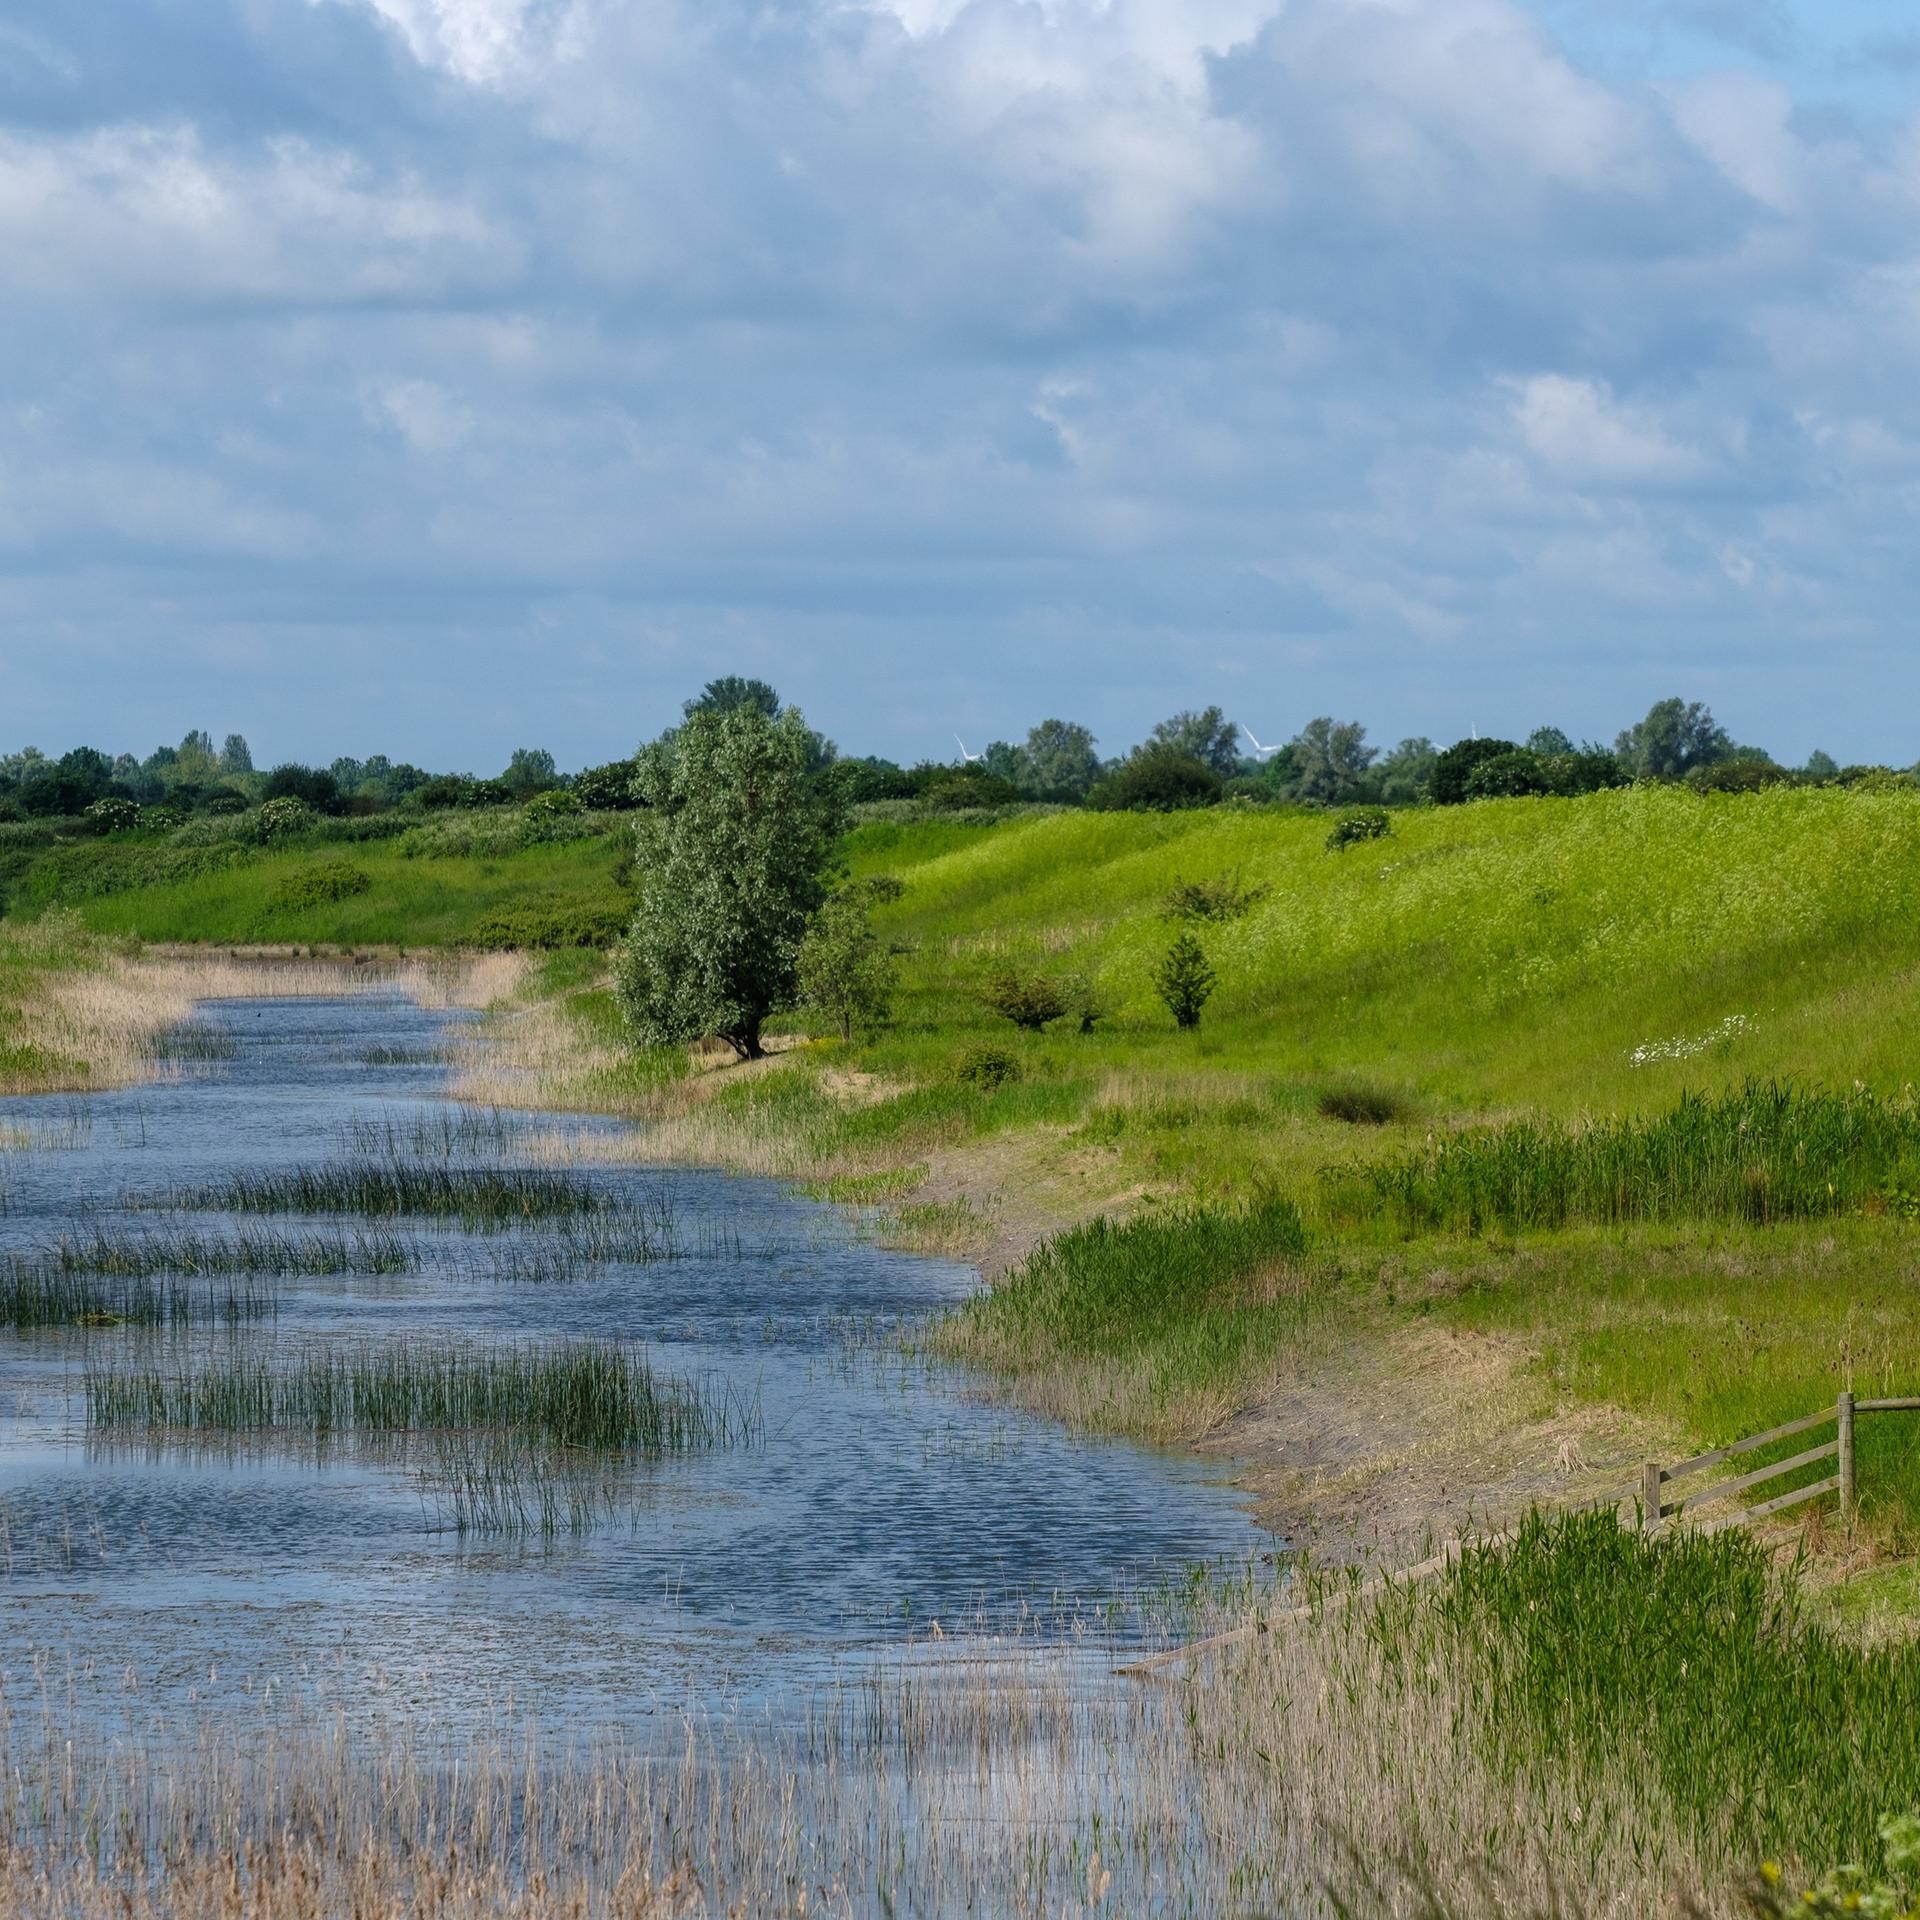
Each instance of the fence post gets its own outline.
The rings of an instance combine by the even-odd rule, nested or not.
[[[1642,1487],[1643,1529],[1650,1534],[1658,1532],[1661,1526],[1662,1486],[1662,1471],[1657,1461],[1649,1460],[1644,1463]]]
[[[1850,1390],[1840,1392],[1836,1408],[1838,1441],[1837,1455],[1839,1508],[1842,1522],[1850,1526],[1853,1518],[1856,1494],[1855,1449],[1854,1419],[1855,1415],[1854,1395]]]

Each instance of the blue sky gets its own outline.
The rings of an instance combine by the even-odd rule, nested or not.
[[[393,0],[8,0],[0,45],[0,745],[147,747],[197,726],[247,732],[262,760],[372,752],[486,770],[531,743],[574,766],[628,751],[713,672],[763,674],[848,747],[915,760],[1064,714],[1119,749],[1172,709],[1218,701],[1270,739],[1323,712],[1365,720],[1375,741],[1559,726],[1605,737],[1668,692],[1706,699],[1736,734],[1782,755],[1919,760],[1920,25],[1906,6],[1835,0]]]

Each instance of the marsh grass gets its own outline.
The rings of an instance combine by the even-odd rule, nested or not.
[[[1741,1538],[1643,1540],[1601,1518],[1536,1523],[1509,1548],[1476,1551],[1431,1584],[1365,1595],[1338,1577],[1194,1596],[1176,1614],[1184,1630],[1266,1626],[1151,1683],[1110,1680],[1094,1622],[1062,1643],[1029,1625],[923,1642],[823,1681],[784,1725],[734,1717],[702,1695],[626,1740],[482,1715],[444,1723],[416,1710],[390,1723],[300,1687],[277,1713],[70,1725],[56,1686],[0,1694],[0,1758],[10,1846],[0,1857],[0,1901],[36,1920],[310,1920],[319,1913],[407,1914],[411,1920],[657,1919],[670,1914],[1297,1914],[1533,1916],[1731,1913],[1758,1852],[1818,1868],[1868,1853],[1873,1818],[1914,1799],[1918,1650],[1864,1653],[1806,1623],[1793,1582]]]
[[[421,1262],[417,1246],[399,1234],[366,1231],[283,1233],[245,1227],[231,1234],[211,1235],[188,1229],[160,1229],[133,1235],[96,1232],[91,1236],[68,1235],[13,1261],[14,1271],[43,1270],[59,1274],[127,1277],[236,1275],[325,1276],[337,1274],[392,1275],[414,1271]]]
[[[458,1167],[425,1161],[366,1159],[231,1175],[152,1203],[176,1209],[319,1215],[345,1213],[371,1218],[422,1217],[453,1219],[472,1229],[493,1229],[530,1221],[579,1219],[619,1209],[616,1196],[580,1177],[555,1170],[505,1167]]]
[[[1416,1153],[1327,1173],[1327,1205],[1341,1219],[1382,1215],[1408,1232],[1560,1229],[1571,1224],[1628,1224],[1687,1219],[1769,1222],[1894,1209],[1920,1211],[1920,1117],[1912,1100],[1889,1101],[1864,1088],[1829,1091],[1750,1081],[1727,1093],[1687,1092],[1668,1113],[1568,1126],[1530,1120],[1443,1137]]]
[[[1315,1313],[1322,1280],[1311,1265],[1308,1232],[1295,1206],[1275,1195],[1244,1208],[1204,1205],[1163,1208],[1119,1222],[1101,1218],[1045,1241],[1000,1288],[975,1298],[935,1323],[926,1339],[931,1352],[1010,1377],[1024,1398],[1090,1428],[1181,1440],[1197,1437],[1240,1400]]]
[[[90,1425],[97,1431],[298,1432],[320,1437],[492,1429],[538,1438],[559,1446],[656,1458],[724,1444],[751,1433],[751,1415],[682,1380],[656,1375],[642,1351],[615,1343],[583,1340],[553,1345],[423,1344],[307,1354],[287,1364],[241,1358],[212,1360],[190,1371],[108,1363],[89,1368],[84,1383]]]
[[[216,1286],[195,1287],[128,1275],[113,1278],[99,1277],[15,1257],[0,1263],[0,1324],[19,1331],[74,1327],[175,1327],[204,1322],[237,1323],[261,1319],[277,1311],[277,1296],[272,1289],[243,1280]]]

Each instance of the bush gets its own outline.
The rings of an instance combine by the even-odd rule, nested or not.
[[[84,817],[103,833],[130,831],[140,825],[142,810],[137,803],[123,798],[105,797],[91,803],[85,810]]]
[[[1407,1102],[1394,1091],[1358,1081],[1349,1081],[1330,1086],[1322,1091],[1317,1102],[1319,1112],[1325,1117],[1352,1124],[1379,1126],[1405,1117],[1408,1111]]]
[[[1183,932],[1175,940],[1154,974],[1154,987],[1182,1030],[1197,1027],[1205,1003],[1214,990],[1217,977],[1198,939],[1191,932]]]
[[[1072,1001],[1071,984],[1039,971],[1009,962],[1000,967],[990,978],[982,996],[987,1006],[1022,1030],[1037,1031],[1069,1010]]]
[[[373,884],[368,874],[344,861],[322,860],[302,867],[282,881],[268,898],[268,911],[272,913],[294,912],[335,903],[368,892]]]
[[[1629,786],[1633,780],[1632,774],[1612,752],[1601,748],[1542,756],[1542,764],[1551,792],[1564,797],[1572,797]]]
[[[616,896],[582,898],[555,896],[533,900],[489,913],[476,926],[464,944],[486,950],[607,948],[621,940],[632,914],[631,903]]]
[[[1482,758],[1472,768],[1465,779],[1464,792],[1466,800],[1520,797],[1547,793],[1550,789],[1548,773],[1540,757],[1523,748],[1516,748],[1511,751]]]
[[[573,790],[583,808],[594,811],[630,811],[641,805],[633,785],[638,762],[630,758],[583,770],[575,779]]]
[[[549,788],[534,794],[524,802],[523,813],[528,820],[544,821],[577,816],[582,812],[582,802],[575,792],[562,788]]]
[[[287,763],[273,769],[267,776],[261,791],[263,799],[268,802],[284,799],[298,800],[315,812],[332,812],[338,807],[340,799],[338,784],[331,772],[295,763]]]
[[[1343,851],[1349,846],[1384,837],[1392,831],[1391,818],[1383,807],[1368,807],[1351,810],[1339,816],[1325,843],[1328,851]]]
[[[1685,784],[1698,793],[1751,793],[1791,781],[1792,777],[1786,769],[1766,762],[1730,760],[1693,768],[1684,776]]]
[[[1265,886],[1241,887],[1235,871],[1230,871],[1214,880],[1188,882],[1177,876],[1163,908],[1163,917],[1210,921],[1225,921],[1240,917],[1268,895],[1270,889]]]
[[[1017,1056],[1007,1049],[991,1044],[980,1044],[968,1048],[957,1057],[952,1068],[954,1079],[961,1084],[988,1092],[1021,1078],[1022,1068]]]
[[[1196,757],[1166,746],[1149,746],[1138,749],[1091,789],[1087,797],[1087,806],[1104,811],[1171,811],[1211,805],[1220,799],[1223,787],[1222,776]]]
[[[1437,756],[1428,785],[1428,797],[1436,805],[1460,804],[1470,798],[1467,788],[1472,773],[1483,762],[1522,751],[1515,742],[1499,739],[1471,739],[1456,743]]]
[[[317,823],[318,817],[312,806],[299,797],[289,794],[268,799],[253,817],[259,837],[264,843],[290,839],[311,830]]]

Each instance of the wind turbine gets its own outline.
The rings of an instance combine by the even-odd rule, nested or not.
[[[1252,744],[1256,757],[1262,761],[1281,749],[1278,745],[1266,746],[1260,742],[1244,724],[1239,729]]]
[[[954,736],[959,747],[964,764],[971,764],[981,761],[984,757],[984,753],[977,754],[968,752],[963,741],[956,732]]]

